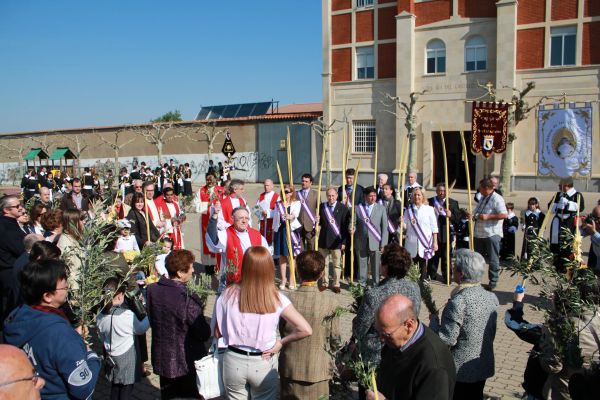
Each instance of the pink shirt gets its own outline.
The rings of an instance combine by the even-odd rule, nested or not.
[[[284,295],[279,292],[279,298],[280,304],[278,304],[274,313],[265,314],[243,313],[239,311],[239,300],[238,291],[233,288],[228,288],[217,300],[215,308],[215,312],[219,329],[223,338],[224,345],[238,347],[250,351],[264,351],[273,347],[276,342],[277,329],[281,313],[292,302]]]

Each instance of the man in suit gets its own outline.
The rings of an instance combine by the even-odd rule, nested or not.
[[[350,208],[353,205],[351,204],[352,198],[352,190],[355,177],[355,170],[352,168],[348,168],[345,172],[346,185],[338,187],[338,201]],[[363,202],[363,192],[364,188],[357,183],[356,188],[355,202],[358,204]]]
[[[377,193],[371,185],[364,190],[364,197],[365,203],[356,205],[355,218],[356,224],[354,234],[355,256],[359,263],[359,271],[358,278],[360,282],[366,283],[369,267],[371,272],[373,283],[379,284],[380,268],[380,257],[382,249],[388,242],[387,216],[385,209],[382,205],[376,203]]]
[[[387,225],[387,229],[389,233],[388,243],[394,242],[398,242],[398,235],[397,231],[400,223],[401,205],[399,201],[394,198],[394,190],[391,184],[385,183],[382,188],[382,195],[380,199],[378,199],[378,203],[384,206],[388,220]]]
[[[325,261],[322,255],[315,251],[309,250],[300,254],[296,259],[298,272],[303,283],[296,291],[291,291],[287,295],[298,311],[309,323],[313,330],[311,336],[304,339],[287,344],[281,351],[279,359],[279,372],[281,376],[281,399],[308,399],[329,398],[329,381],[332,377],[332,358],[326,350],[335,350],[335,346],[340,337],[338,317],[332,317],[338,305],[337,298],[330,293],[319,293],[316,284],[324,269]],[[291,332],[285,321],[281,325],[281,337]],[[336,190],[332,189],[335,196]]]
[[[300,222],[302,225],[300,234],[303,248],[305,250],[314,249],[315,233],[317,209],[317,191],[311,189],[313,181],[313,176],[307,173],[302,175],[302,189],[297,191],[297,196],[301,203],[301,209],[299,217]]]
[[[414,172],[409,172],[407,175],[407,182],[404,189],[404,204],[408,205],[413,203],[412,202],[412,193],[415,188],[420,188],[421,186],[417,181],[417,174]]]
[[[428,264],[428,277],[431,279],[436,279],[437,272],[439,261],[442,260],[442,272],[443,282],[447,282],[446,259],[446,248],[448,241],[452,242],[455,229],[460,219],[460,211],[458,202],[451,198],[447,198],[445,183],[438,183],[436,187],[436,196],[429,198],[428,201],[429,205],[434,208],[435,213],[437,217],[438,229],[438,249],[434,254]],[[450,223],[450,238],[446,238],[446,224]]]
[[[82,183],[79,178],[75,178],[72,182],[72,188],[71,192],[64,195],[61,200],[60,209],[63,211],[70,209],[74,210],[75,209],[88,212],[90,204],[90,200],[88,196],[84,193],[82,193]]]
[[[350,214],[348,208],[337,201],[337,190],[333,187],[327,188],[327,202],[321,204],[319,211],[318,221],[320,228],[318,241],[319,251],[325,258],[325,271],[322,278],[321,290],[325,290],[329,285],[329,266],[330,260],[333,268],[333,285],[330,289],[335,293],[340,293],[340,280],[342,272],[341,255],[345,250],[347,243]]]

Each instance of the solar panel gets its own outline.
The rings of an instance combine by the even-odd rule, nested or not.
[[[272,106],[272,102],[261,102],[257,103],[251,103],[237,104],[202,107],[197,115],[196,120],[201,120],[242,117],[266,115],[268,111]]]

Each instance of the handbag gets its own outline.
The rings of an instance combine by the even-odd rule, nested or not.
[[[207,399],[223,396],[225,393],[225,389],[222,374],[222,358],[221,360],[222,355],[219,351],[216,339],[212,344],[208,355],[194,362],[196,371],[196,379],[198,391],[200,395]]]

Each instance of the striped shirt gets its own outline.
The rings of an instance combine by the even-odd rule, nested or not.
[[[473,213],[476,216],[482,214],[507,214],[507,211],[503,197],[494,191],[492,194],[482,199]],[[503,219],[495,220],[487,220],[485,221],[477,219],[474,226],[474,238],[488,238],[494,236],[498,236],[503,237]]]

